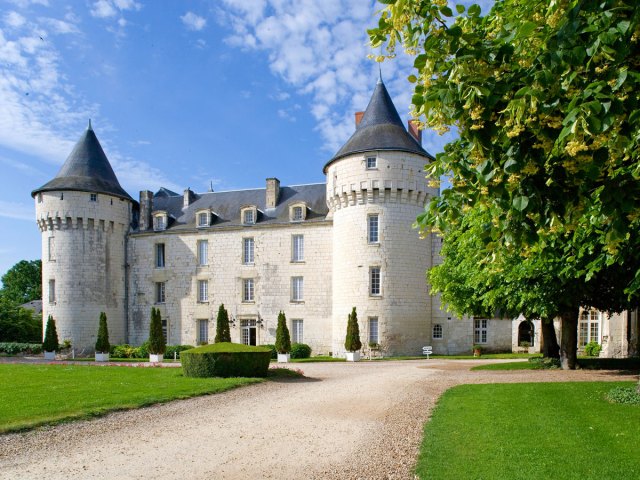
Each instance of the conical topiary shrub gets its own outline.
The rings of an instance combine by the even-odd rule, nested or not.
[[[359,331],[359,327],[357,318],[356,307],[353,307],[352,313],[348,315],[347,333],[345,340],[345,348],[347,352],[359,352],[362,346],[360,339]],[[348,355],[348,359],[352,360],[356,360],[360,359],[353,356],[350,359]]]
[[[162,330],[162,323],[160,310],[152,307],[151,316],[148,351],[151,356],[151,361],[161,361],[166,348],[166,342]]]
[[[59,345],[57,331],[55,321],[51,315],[49,315],[46,326],[44,342],[43,343],[43,350],[45,353],[45,359],[55,359],[55,352],[59,350]]]
[[[286,322],[286,318],[284,312],[280,311],[278,316],[278,320],[276,332],[276,338],[275,347],[278,354],[278,362],[287,362],[289,359],[289,354],[291,350],[291,345],[290,334]]]
[[[229,322],[228,313],[223,304],[221,304],[219,308],[217,317],[216,326],[216,334],[215,338],[214,343],[231,342]]]
[[[95,346],[95,352],[103,354],[109,353],[110,349],[109,337],[107,321],[107,317],[105,312],[101,312],[100,314],[98,334]]]

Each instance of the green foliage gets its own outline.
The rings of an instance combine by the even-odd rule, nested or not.
[[[134,347],[128,344],[111,345],[110,350],[110,356],[113,358],[122,358],[145,359],[149,358],[149,340],[137,347]],[[192,348],[191,346],[168,346],[166,349],[164,358],[173,358],[173,349],[181,348],[181,350]],[[167,352],[171,352],[169,357],[167,356]]]
[[[42,343],[30,343],[8,342],[0,342],[0,352],[9,355],[14,355],[22,353],[29,354],[38,354],[42,353]]]
[[[539,369],[555,369],[560,368],[560,361],[558,358],[540,357],[533,357],[528,360],[528,362],[535,365]]]
[[[0,342],[41,342],[42,338],[42,318],[34,314],[31,310],[19,307],[17,304],[0,295]]]
[[[359,333],[359,328],[356,310],[356,307],[353,307],[351,314],[348,315],[348,319],[347,330],[345,341],[345,347],[346,351],[350,352],[359,351],[362,346]]]
[[[265,377],[268,371],[271,354],[270,350],[262,347],[249,346],[224,342],[182,351],[181,360],[184,375],[188,377]]]
[[[45,336],[43,344],[43,350],[48,352],[59,351],[59,343],[55,321],[51,315],[49,315],[46,326]]]
[[[594,341],[591,341],[584,346],[584,349],[585,355],[592,357],[598,357],[602,349],[601,345]]]
[[[111,345],[110,350],[110,358],[134,358],[134,352],[135,348],[128,344],[121,344],[119,345]]]
[[[305,359],[310,357],[312,350],[310,346],[306,344],[302,343],[292,343],[290,354],[292,359]]]
[[[101,312],[99,320],[99,326],[97,338],[95,348],[96,353],[109,353],[110,351],[109,335],[108,330],[107,317],[105,312]]]
[[[261,345],[261,347],[268,348],[271,352],[271,359],[277,359],[277,351],[275,345],[271,344],[263,344],[265,345]]]
[[[217,316],[216,329],[215,343],[224,342],[231,342],[230,330],[229,323],[228,313],[223,304],[221,304],[219,308]]]
[[[608,401],[612,403],[624,404],[629,405],[640,405],[640,394],[637,390],[635,386],[626,386],[622,387],[616,387],[610,390],[605,396]]]
[[[149,345],[148,350],[150,354],[164,354],[166,347],[166,340],[164,337],[162,330],[162,323],[160,310],[152,306],[151,315],[149,341]]]
[[[23,304],[33,300],[38,300],[42,298],[41,261],[37,260],[30,261],[22,260],[9,269],[2,277],[2,287],[0,290],[0,296],[16,304]]]
[[[174,359],[174,353],[177,353],[176,358],[180,360],[180,355],[182,351],[189,350],[194,348],[194,346],[188,345],[170,345],[166,347],[163,359]]]
[[[280,354],[285,354],[291,352],[291,343],[289,330],[286,323],[286,318],[284,312],[280,311],[278,316],[278,320],[276,332],[276,340],[275,345],[276,351]]]

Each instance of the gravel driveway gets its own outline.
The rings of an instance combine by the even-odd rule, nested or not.
[[[220,394],[175,402],[27,432],[0,436],[0,479],[60,478],[185,479],[411,479],[424,423],[439,395],[449,387],[462,383],[619,380],[636,378],[611,372],[563,371],[534,371],[470,372],[468,368],[480,362],[431,360],[351,363],[298,364],[308,378],[265,383]]]

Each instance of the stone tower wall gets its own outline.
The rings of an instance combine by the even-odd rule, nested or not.
[[[327,171],[327,201],[333,220],[333,336],[332,349],[335,355],[344,353],[347,317],[353,306],[357,308],[362,344],[367,345],[369,338],[369,317],[378,317],[379,342],[387,354],[419,354],[422,346],[431,344],[431,300],[424,274],[431,264],[430,243],[419,238],[418,231],[413,229],[412,225],[428,199],[438,194],[437,189],[430,187],[423,171],[426,160],[423,156],[408,153],[380,151],[347,156],[331,164]],[[369,289],[369,276],[371,267],[381,267],[381,296],[371,296]],[[368,218],[370,214],[379,214],[379,244],[368,243]],[[366,156],[377,155],[377,169],[367,169]]]
[[[126,237],[131,219],[132,202],[110,195],[97,193],[97,201],[91,201],[91,194],[87,192],[55,191],[38,193],[35,198],[37,223],[42,235],[43,328],[49,315],[53,316],[56,322],[59,340],[70,339],[76,352],[93,353],[98,328],[99,314],[103,311],[107,314],[110,343],[123,343],[126,339],[125,265]],[[50,281],[54,282],[55,298],[50,298]]]

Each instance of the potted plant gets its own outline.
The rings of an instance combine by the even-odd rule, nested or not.
[[[47,321],[44,340],[43,345],[44,356],[45,360],[55,360],[56,351],[60,350],[59,349],[59,345],[55,321],[50,314]]]
[[[475,344],[472,348],[474,357],[480,357],[482,353],[483,347],[482,345]]]
[[[288,363],[290,359],[291,344],[289,331],[286,322],[286,318],[284,312],[280,311],[278,316],[278,320],[276,332],[276,339],[275,346],[277,353],[277,359],[278,363]]]
[[[109,362],[109,357],[110,347],[108,329],[107,321],[107,317],[105,312],[101,312],[100,314],[98,334],[95,346],[95,362]]]
[[[348,316],[347,332],[345,342],[346,360],[355,362],[360,360],[360,349],[362,348],[362,344],[360,340],[358,322],[357,318],[356,307],[353,307],[352,312]]]
[[[160,310],[152,307],[151,314],[149,341],[148,351],[149,353],[150,362],[155,363],[159,363],[163,361],[163,356],[166,349],[166,340],[164,337],[162,330],[162,323]]]

